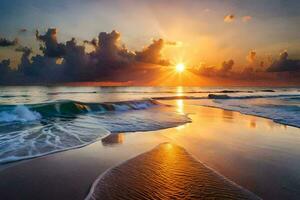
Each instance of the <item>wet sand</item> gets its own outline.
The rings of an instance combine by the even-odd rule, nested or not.
[[[0,166],[0,199],[75,199],[84,199],[96,178],[108,169],[149,150],[162,143],[169,142],[181,146],[203,163],[238,184],[261,197],[268,199],[299,199],[300,195],[300,144],[300,129],[278,124],[266,119],[244,115],[234,112],[217,109],[191,105],[193,101],[176,100],[162,102],[175,105],[178,112],[188,113],[193,122],[176,128],[150,132],[117,134],[111,135],[107,138],[82,148],[54,154],[14,164],[10,166]]]
[[[126,199],[130,200],[155,199],[237,199],[260,199],[253,194],[233,184],[206,167],[195,159],[182,148],[172,143],[164,143],[151,150],[109,170],[98,178],[93,185],[92,189],[86,199],[89,200],[107,200]]]
[[[183,147],[190,153],[202,162],[236,183],[258,195],[264,199],[300,199],[300,129],[293,127],[275,123],[271,120],[263,118],[220,109],[197,106],[192,106],[197,102],[185,100],[165,102],[166,103],[177,105],[178,112],[191,113],[189,116],[193,122],[176,128],[171,131],[161,129],[160,133],[168,137],[177,144]]]
[[[111,135],[101,141],[92,144],[85,147],[68,151],[53,154],[22,162],[0,170],[0,199],[11,200],[21,200],[25,199],[34,200],[57,200],[81,200],[86,197],[92,184],[98,176],[106,170],[116,165],[153,148],[161,142],[169,141],[166,137],[155,134],[143,134],[134,133],[130,134],[117,134]]]

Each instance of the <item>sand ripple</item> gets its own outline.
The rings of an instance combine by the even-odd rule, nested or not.
[[[196,160],[182,148],[176,145],[168,143],[165,143],[158,146],[149,152],[145,153],[109,170],[98,178],[93,185],[89,194],[86,199],[93,200],[103,199],[107,200],[112,199],[200,199],[259,199],[258,197],[223,178]]]

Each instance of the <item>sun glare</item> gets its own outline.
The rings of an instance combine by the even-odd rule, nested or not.
[[[185,69],[185,65],[182,63],[178,63],[176,66],[176,70],[178,73],[182,73]]]

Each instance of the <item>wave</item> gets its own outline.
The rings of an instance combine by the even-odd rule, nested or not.
[[[148,108],[160,104],[156,101],[151,99],[146,100],[128,101],[118,102],[96,103],[87,103],[76,101],[67,100],[45,103],[36,104],[16,105],[6,105],[0,106],[0,122],[24,122],[38,120],[44,117],[48,117],[60,115],[74,115],[87,113],[94,112],[98,112],[103,113],[111,111],[120,111],[139,110]]]
[[[16,122],[14,121],[24,122],[38,120],[41,118],[41,114],[35,111],[31,111],[25,106],[17,105],[13,110],[9,111],[4,111],[0,112],[0,123],[3,122]]]
[[[42,156],[54,153],[68,150],[82,147],[90,144],[106,136],[111,133],[109,131],[99,126],[97,127],[91,127],[82,125],[80,126],[74,126],[70,123],[60,123],[44,125],[39,125],[35,124],[35,126],[26,130],[20,130],[9,132],[5,134],[0,135],[0,146],[1,150],[0,155],[0,164],[13,162],[28,159]]]
[[[4,105],[0,106],[0,164],[10,162],[46,155],[52,153],[85,146],[98,140],[109,134],[124,132],[151,131],[173,127],[181,125],[191,121],[186,115],[177,113],[175,108],[167,106],[151,99],[144,99],[146,100],[101,103],[88,103],[73,101],[60,101],[38,104],[16,105]]]

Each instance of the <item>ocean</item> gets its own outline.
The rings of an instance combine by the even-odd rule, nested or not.
[[[80,147],[90,144],[112,133],[152,131],[179,126],[190,122],[189,113],[180,112],[177,108],[164,104],[165,100],[187,99],[194,105],[213,107],[236,111],[247,114],[268,118],[278,123],[292,126],[300,127],[300,88],[292,87],[277,88],[249,87],[232,87],[228,88],[220,87],[61,87],[0,87],[0,164],[46,155],[52,153]]]

